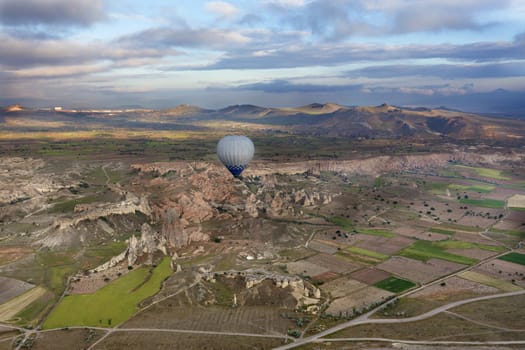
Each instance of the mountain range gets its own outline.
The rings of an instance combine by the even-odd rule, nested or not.
[[[234,105],[219,109],[207,109],[190,105],[180,105],[170,109],[154,110],[136,108],[117,110],[71,110],[58,108],[48,109],[30,109],[17,105],[7,107],[0,109],[0,130],[21,131],[54,131],[132,128],[137,129],[170,130],[211,130],[252,129],[334,137],[385,138],[397,138],[401,137],[471,139],[521,140],[525,138],[525,120],[480,115],[453,110],[442,107],[434,109],[426,108],[399,107],[386,104],[375,106],[345,106],[333,103],[313,103],[305,106],[286,108],[274,108],[251,105]]]

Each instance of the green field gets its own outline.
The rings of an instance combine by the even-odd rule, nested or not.
[[[433,246],[439,247],[445,249],[466,249],[477,248],[498,253],[505,252],[506,248],[501,246],[489,245],[482,244],[470,242],[453,240],[446,240],[442,241],[437,241],[432,243]]]
[[[357,233],[371,235],[386,237],[395,237],[395,234],[389,231],[377,229],[365,228],[358,228],[360,229],[356,229]]]
[[[452,246],[458,247],[460,244],[456,243],[451,244],[449,243],[444,245],[440,242],[433,242],[418,240],[408,247],[402,250],[399,255],[417,260],[426,261],[432,258],[442,259],[445,260],[462,264],[470,265],[475,263],[479,260],[471,258],[450,253],[445,250],[454,247]],[[450,241],[453,242],[459,242],[461,241]],[[461,242],[461,244],[466,243],[468,242]],[[449,241],[441,241],[445,243]]]
[[[502,260],[519,264],[524,265],[525,265],[525,254],[524,254],[513,252],[509,253],[498,258],[501,260]]]
[[[491,185],[480,184],[466,185],[452,184],[447,187],[451,190],[462,191],[468,191],[484,193],[488,193],[492,192],[493,189],[494,191],[495,186]]]
[[[447,188],[450,192],[465,191],[484,193],[488,193],[492,192],[495,188],[495,186],[481,183],[472,180],[472,184],[467,185],[457,184],[450,184],[441,182],[427,183],[426,188],[435,194],[442,194],[446,193]]]
[[[391,276],[384,280],[378,282],[373,285],[377,287],[394,293],[398,293],[404,291],[413,287],[417,285],[411,281]]]
[[[500,200],[490,199],[468,199],[462,198],[464,199],[460,199],[460,203],[474,205],[474,206],[490,208],[500,209],[504,208],[505,204],[505,202]]]
[[[353,222],[350,220],[343,217],[337,216],[333,216],[327,219],[329,221],[336,225],[341,227],[346,230],[349,230],[353,229]]]
[[[456,167],[464,169],[468,169],[473,171],[478,175],[482,177],[485,177],[500,180],[508,180],[511,178],[505,177],[502,175],[500,170],[494,169],[477,167],[473,167],[461,165],[455,165]]]
[[[358,254],[374,258],[381,260],[385,260],[385,259],[389,258],[389,256],[381,253],[376,252],[361,248],[357,247],[350,246],[345,248],[347,251]]]
[[[43,327],[47,329],[74,326],[90,326],[113,327],[125,321],[137,311],[137,303],[155,294],[160,290],[161,284],[172,272],[169,258],[164,258],[160,264],[152,270],[145,267],[137,269],[110,283],[93,294],[71,295],[66,296],[45,322]]]
[[[430,232],[443,234],[450,235],[454,235],[455,233],[455,231],[443,229],[435,227],[433,227],[429,229]]]

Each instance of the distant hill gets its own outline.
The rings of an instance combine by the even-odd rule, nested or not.
[[[337,137],[378,138],[396,138],[403,137],[464,139],[491,140],[525,140],[525,120],[494,117],[463,112],[443,107],[434,109],[423,107],[402,107],[385,104],[377,106],[345,106],[334,103],[314,103],[303,106],[284,108],[274,108],[243,104],[213,110],[185,104],[159,111],[146,110],[93,113],[88,110],[57,114],[53,111],[23,109],[19,104],[2,109],[0,117],[0,128],[9,128],[7,124],[10,112],[24,111],[24,123],[18,122],[15,130],[31,130],[37,124],[42,128],[53,125],[55,130],[60,127],[55,122],[60,120],[62,126],[68,130],[76,129],[113,128],[135,128],[171,130],[222,130],[227,132],[233,128],[282,131],[293,133]],[[39,123],[31,123],[32,119]]]

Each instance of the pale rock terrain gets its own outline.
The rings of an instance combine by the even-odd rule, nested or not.
[[[214,282],[217,275],[219,274],[227,278],[243,278],[245,289],[249,289],[267,280],[271,280],[277,288],[290,288],[292,294],[297,301],[296,307],[309,306],[309,310],[314,313],[320,309],[316,306],[321,303],[321,291],[316,287],[312,285],[306,285],[304,281],[298,276],[293,276],[283,275],[256,269],[252,269],[241,271],[237,271],[211,272],[211,269],[201,269],[202,280]]]

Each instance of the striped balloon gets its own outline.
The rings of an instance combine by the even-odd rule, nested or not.
[[[217,145],[217,155],[220,160],[232,174],[235,178],[239,176],[247,166],[252,159],[254,154],[254,144],[249,138],[245,136],[230,135],[222,138]]]

